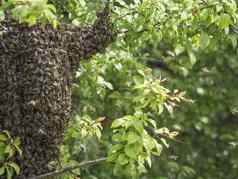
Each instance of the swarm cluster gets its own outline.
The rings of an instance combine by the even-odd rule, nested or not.
[[[57,29],[53,29],[51,25],[42,26],[38,25],[31,27],[25,24],[21,24],[9,18],[1,22],[0,49],[0,130],[8,130],[14,136],[21,137],[23,156],[16,159],[16,162],[20,165],[21,171],[20,179],[45,173],[50,171],[48,166],[49,162],[57,160],[59,156],[59,147],[62,142],[64,130],[70,117],[71,109],[71,93],[72,77],[79,64],[80,60],[90,58],[93,54],[103,51],[112,40],[113,35],[108,10],[106,7],[103,11],[98,13],[96,22],[91,27],[79,28],[63,25]]]

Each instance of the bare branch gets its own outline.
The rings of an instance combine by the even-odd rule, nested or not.
[[[66,167],[60,170],[58,170],[44,174],[37,176],[35,176],[27,178],[28,179],[43,179],[47,177],[53,177],[61,175],[67,172],[69,172],[76,169],[90,165],[94,165],[100,162],[106,161],[107,159],[105,156],[104,158],[94,159],[96,160],[86,161],[82,162],[77,165],[71,166]]]

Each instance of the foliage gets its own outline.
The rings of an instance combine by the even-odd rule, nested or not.
[[[238,113],[237,71],[238,67],[237,53],[237,1],[233,0],[133,0],[114,0],[111,5],[113,21],[118,33],[117,40],[107,51],[104,55],[97,55],[89,62],[83,62],[76,75],[74,93],[75,114],[65,135],[65,141],[62,147],[62,160],[64,165],[75,163],[108,154],[110,163],[96,167],[92,170],[83,169],[79,172],[85,179],[98,178],[110,179],[117,175],[116,178],[135,177],[142,173],[143,179],[154,179],[174,178],[178,179],[195,178],[203,179],[210,178],[223,178],[232,179],[237,177],[238,158],[237,141],[238,134],[237,129]],[[61,21],[78,25],[93,22],[95,10],[101,8],[102,0],[79,0],[57,1],[51,0],[57,9],[52,12]],[[161,153],[163,146],[168,146],[168,141],[163,138],[170,139],[177,133],[170,132],[167,128],[180,132],[182,142],[167,149]],[[193,99],[194,103],[183,104],[178,110],[174,109],[176,103],[184,100],[184,94],[176,89],[184,90]],[[147,131],[147,126],[159,133],[165,134],[170,138],[162,137],[158,140]],[[153,70],[145,65],[152,61],[152,67],[161,67]],[[154,159],[151,155],[160,155],[159,159]],[[61,178],[72,178],[71,174]],[[147,174],[143,173],[151,166]],[[167,81],[162,82],[165,76]],[[97,136],[96,140],[93,136]]]
[[[38,22],[45,23],[52,23],[56,28],[57,22],[58,24],[57,19],[56,14],[55,16],[56,11],[55,7],[51,4],[47,4],[47,0],[3,0],[2,2],[1,11],[3,11],[7,9],[11,9],[12,16],[20,22],[25,22],[29,24],[30,25],[34,25]],[[2,14],[3,17],[4,13],[0,13]]]
[[[14,162],[14,157],[17,155],[21,155],[22,152],[20,148],[20,142],[19,138],[12,138],[8,132],[6,131],[1,131],[0,134],[0,172],[0,176],[5,176],[8,178],[6,179],[11,179],[14,175],[18,175],[20,171],[20,169],[18,165]]]
[[[94,124],[102,123],[106,130],[110,130],[109,127],[112,122],[112,134],[109,133],[109,136],[112,140],[108,156],[110,161],[116,164],[114,170],[115,175],[122,174],[122,170],[127,174],[135,176],[139,173],[145,171],[145,160],[150,164],[152,155],[159,155],[162,149],[163,140],[157,141],[147,133],[146,128],[150,127],[157,131],[157,121],[149,116],[159,116],[163,111],[164,107],[171,110],[175,103],[186,99],[182,96],[185,94],[177,92],[173,94],[169,90],[162,87],[160,79],[154,79],[149,69],[135,61],[130,60],[130,54],[126,53],[116,54],[108,52],[108,57],[104,56],[99,56],[89,62],[83,63],[77,74],[78,83],[75,86],[75,103],[78,103],[77,98],[81,104],[77,110],[79,111],[72,125],[66,134],[66,143],[70,143],[70,139],[80,137],[85,141],[85,137],[79,134],[85,129],[80,130],[72,126],[79,126],[85,119],[85,115],[87,120],[92,120]],[[129,172],[132,168],[130,167],[134,167],[134,173]],[[138,138],[132,141],[129,140],[134,137]],[[88,136],[90,136],[90,130],[88,130]],[[140,142],[144,139],[144,143]],[[69,147],[73,151],[77,151]],[[80,119],[79,114],[82,116]]]
[[[155,78],[165,76],[170,80],[163,84],[172,89],[184,89],[195,102],[193,104],[185,105],[173,114],[165,114],[161,116],[149,115],[158,122],[160,126],[166,126],[180,131],[182,143],[166,151],[167,154],[163,154],[158,161],[152,160],[154,164],[148,174],[143,178],[158,178],[163,176],[167,178],[233,178],[237,176],[237,145],[235,141],[237,137],[236,127],[237,116],[234,112],[237,107],[237,84],[235,79],[237,66],[236,54],[237,40],[236,24],[237,20],[237,5],[235,1],[169,1],[115,1],[113,9],[113,15],[115,24],[119,30],[118,41],[111,47],[110,52],[117,51],[116,55],[112,56],[108,53],[103,58],[109,57],[110,61],[100,62],[106,66],[112,62],[115,66],[120,59],[120,55],[124,57],[120,66],[122,73],[112,70],[104,76],[106,82],[111,82],[114,91],[124,81],[131,83],[135,78],[138,83],[145,84],[141,77],[133,78],[130,74],[151,60],[162,61],[165,65],[151,73],[148,67],[145,73],[146,78]],[[135,99],[134,92],[128,94],[124,89],[119,91],[117,100],[112,99],[108,100],[106,89],[109,93],[113,89],[107,88],[103,89],[104,98],[100,99],[95,92],[98,88],[93,85],[97,80],[91,81],[87,79],[89,86],[75,91],[75,96],[81,100],[75,102],[81,106],[78,112],[82,114],[82,106],[92,103],[94,108],[90,107],[93,118],[97,117],[95,112],[101,113],[97,116],[105,116],[110,119],[116,119],[117,113],[126,115],[132,113],[130,106],[137,107],[129,104]],[[92,78],[98,77],[97,70],[103,70],[109,68],[102,65],[96,66],[94,60],[86,64],[94,69],[86,73]],[[95,171],[85,171],[90,179],[90,174],[102,178],[112,178],[110,172],[106,174],[100,171],[108,168],[101,166]],[[92,157],[95,150],[94,144],[87,144],[88,155]],[[97,156],[109,147],[96,150]],[[80,76],[79,86],[83,86],[84,76]],[[137,99],[148,98],[142,92]],[[105,128],[105,135],[111,135]],[[121,161],[126,162],[122,154]],[[129,69],[130,64],[137,64]],[[100,63],[98,55],[96,64]],[[157,101],[155,96],[152,101]],[[85,95],[86,91],[92,91]],[[106,146],[111,144],[104,142]],[[112,106],[119,103],[117,107]],[[107,136],[103,140],[108,140]],[[89,150],[91,146],[94,150]],[[118,157],[122,153],[118,152]],[[125,59],[130,53],[129,58]],[[120,175],[124,174],[120,171]]]

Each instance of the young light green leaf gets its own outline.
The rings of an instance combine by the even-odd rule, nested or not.
[[[200,48],[203,49],[207,48],[210,42],[210,38],[208,34],[205,32],[203,30],[200,36]]]
[[[169,144],[167,142],[164,138],[159,139],[161,140],[164,145],[168,148],[169,148]]]
[[[8,139],[8,137],[3,133],[1,134],[0,135],[0,141],[7,141]]]
[[[13,162],[9,162],[7,165],[13,168],[17,175],[19,175],[20,171],[20,167],[15,163]]]
[[[5,167],[3,165],[0,169],[0,176],[2,176],[5,172]]]
[[[153,139],[154,138],[152,138],[147,134],[143,136],[143,145],[145,149],[149,152],[155,147],[155,145]]]
[[[137,159],[137,155],[139,152],[139,147],[138,149],[136,144],[137,144],[139,143],[134,144],[136,143],[133,144],[129,144],[125,146],[125,154],[129,157],[133,159]]]
[[[147,162],[150,168],[152,167],[152,165],[151,156],[149,155],[146,159]]]
[[[197,60],[195,55],[193,51],[189,49],[188,48],[188,53],[191,65],[194,65],[195,64]]]
[[[230,15],[224,13],[221,15],[220,16],[218,20],[218,25],[219,25],[221,29],[226,29],[224,28],[230,27],[228,26],[232,24],[232,20],[230,16]]]
[[[144,129],[143,121],[139,120],[137,120],[134,122],[134,126],[133,124],[134,128],[138,131],[136,132],[143,133]]]
[[[131,144],[136,142],[140,140],[142,138],[136,133],[131,131],[131,133],[130,131],[127,135],[127,140],[128,144]]]
[[[125,122],[124,118],[121,118],[114,120],[111,126],[111,128],[117,128],[123,125]]]
[[[115,144],[117,145],[113,145],[110,151],[110,153],[115,153],[122,149],[124,146],[125,145],[119,144]]]
[[[121,165],[126,165],[128,163],[128,159],[125,154],[121,153],[123,154],[120,154],[117,160],[117,162]]]

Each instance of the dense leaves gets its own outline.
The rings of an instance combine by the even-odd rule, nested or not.
[[[1,164],[0,169],[0,176],[6,176],[7,179],[11,179],[16,173],[17,175],[20,173],[20,169],[18,165],[15,163],[14,158],[16,155],[21,156],[22,154],[22,152],[20,148],[20,140],[19,138],[15,138],[15,139],[10,136],[9,132],[5,131],[2,131],[0,134],[0,160]]]
[[[97,116],[95,112],[99,112],[99,116],[105,116],[110,119],[116,116],[131,113],[139,104],[128,105],[139,98],[142,102],[145,98],[149,100],[145,93],[141,92],[138,98],[124,89],[117,91],[118,86],[130,80],[129,84],[135,81],[140,84],[144,84],[149,87],[143,76],[132,77],[130,73],[144,66],[140,64],[152,64],[151,67],[157,67],[152,75],[149,69],[143,72],[146,79],[153,77],[167,77],[169,82],[163,83],[172,90],[178,89],[185,90],[194,103],[184,104],[172,114],[165,114],[159,117],[153,113],[149,116],[159,122],[160,127],[166,126],[181,131],[180,141],[173,142],[172,147],[157,160],[153,160],[152,168],[145,178],[181,178],[233,178],[237,176],[237,145],[236,141],[237,135],[236,129],[237,113],[237,85],[236,81],[237,61],[237,33],[236,29],[237,17],[237,6],[235,1],[139,1],[130,2],[126,1],[116,1],[113,10],[115,18],[115,23],[119,30],[118,42],[111,47],[110,52],[105,56],[110,56],[110,62],[98,62],[101,57],[96,57],[97,63],[93,61],[86,64],[93,67],[90,78],[97,77],[95,69],[103,70],[109,68],[107,64],[112,62],[115,66],[120,68],[122,72],[113,71],[103,76],[106,82],[110,82],[114,88],[103,87],[103,99],[95,97],[95,90],[102,92],[98,87],[91,85],[86,91],[93,91],[88,95],[84,95],[87,101],[78,103],[81,108],[91,100],[94,107],[90,107],[93,118]],[[124,147],[118,143],[115,154],[120,164],[128,165],[126,153],[120,152]],[[99,178],[111,178],[110,174],[105,174],[102,170],[108,168],[103,166],[94,171],[90,170],[85,172],[95,176]],[[128,138],[133,135],[135,144],[144,132],[139,135],[133,132],[128,134]],[[82,90],[74,92],[80,99],[84,99]],[[156,105],[160,98],[149,92]],[[88,149],[96,144],[86,144],[89,153],[96,150]],[[100,155],[107,147],[98,149],[96,153]],[[118,96],[118,98],[108,98],[108,93]],[[113,56],[109,55],[117,49],[121,50]],[[120,56],[124,56],[123,63],[117,64],[120,60]],[[84,80],[84,74],[80,78],[80,87]],[[139,146],[143,145],[141,141],[138,145],[138,151],[142,150]],[[119,135],[126,142],[122,145],[126,144],[127,138]],[[117,104],[123,108],[112,107]],[[124,169],[118,173],[123,176]],[[110,147],[112,153],[115,149]],[[108,146],[108,141],[103,143]],[[107,135],[103,139],[108,140]],[[112,140],[118,140],[115,136]],[[83,109],[78,112],[82,114]],[[104,129],[105,135],[108,131]],[[136,64],[131,68],[131,64]],[[88,156],[97,156],[92,154]],[[118,92],[110,92],[113,90]],[[92,94],[92,98],[88,98]]]
[[[233,0],[115,0],[111,2],[112,17],[117,33],[117,40],[107,50],[105,55],[95,55],[91,61],[82,63],[76,75],[73,98],[74,102],[74,116],[65,134],[65,142],[62,148],[62,166],[80,162],[80,161],[107,155],[108,162],[92,169],[87,168],[62,176],[65,179],[80,173],[82,177],[87,179],[98,178],[108,179],[112,178],[139,177],[139,173],[145,179],[157,179],[174,178],[178,179],[195,178],[203,179],[212,178],[222,178],[233,179],[237,177],[238,159],[237,139],[238,111],[237,73],[238,69],[237,54],[237,41],[238,37],[237,24],[237,2]],[[50,0],[56,9],[46,3],[43,8],[51,11],[53,15],[40,17],[39,21],[45,21],[56,24],[56,20],[79,25],[86,23],[91,23],[95,17],[93,12],[101,7],[105,1],[99,0],[56,0]],[[188,101],[179,105],[179,109],[173,108],[181,101]],[[159,137],[152,135],[148,128],[152,129]],[[181,135],[175,139],[176,134],[178,130]],[[19,16],[31,24],[25,17]],[[187,91],[186,95],[180,91]],[[31,9],[31,5],[26,6]],[[29,9],[28,13],[32,13]]]

